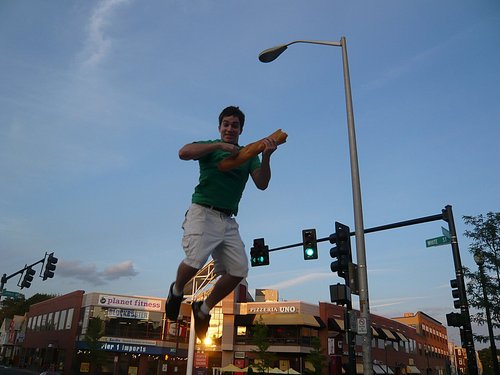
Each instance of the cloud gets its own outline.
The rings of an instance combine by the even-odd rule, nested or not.
[[[93,67],[97,65],[105,58],[112,46],[112,39],[106,35],[105,28],[110,25],[110,19],[115,8],[123,4],[128,2],[128,0],[102,0],[95,9],[90,18],[87,29],[88,29],[86,45],[83,54],[83,60],[82,65],[86,67]]]
[[[291,279],[286,280],[270,285],[263,287],[266,289],[275,289],[280,290],[288,288],[309,282],[315,280],[320,279],[331,278],[332,273],[325,273],[313,272],[315,273],[306,274],[298,277],[294,277]]]
[[[64,278],[71,278],[81,280],[95,286],[105,285],[107,281],[116,280],[123,277],[133,277],[139,274],[134,268],[132,261],[125,261],[105,268],[104,271],[98,271],[94,264],[84,264],[80,261],[61,261],[57,266],[57,275]]]
[[[135,276],[139,273],[133,269],[134,267],[132,261],[124,261],[124,262],[114,265],[107,267],[102,274],[105,279],[109,280],[113,280],[118,279],[122,277],[131,277]]]

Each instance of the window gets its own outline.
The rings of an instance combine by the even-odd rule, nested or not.
[[[73,308],[72,308],[68,310],[68,312],[67,316],[65,329],[71,329],[72,323],[73,314],[74,310]]]
[[[53,312],[52,312],[48,314],[47,323],[47,330],[51,330],[50,331],[54,330],[53,318],[54,314]]]
[[[60,318],[58,326],[58,330],[60,330],[64,329],[66,318],[67,310],[63,310],[62,312],[61,310]]]
[[[56,311],[54,314],[54,320],[53,325],[54,323],[54,329],[57,330],[58,330],[59,321],[60,311]]]

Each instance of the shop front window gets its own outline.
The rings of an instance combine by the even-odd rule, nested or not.
[[[132,310],[112,308],[107,309],[99,307],[95,307],[91,313],[92,317],[98,317],[102,319],[105,325],[104,330],[104,336],[142,339],[161,340],[162,328],[162,322],[163,314],[160,312],[156,312],[137,310]]]

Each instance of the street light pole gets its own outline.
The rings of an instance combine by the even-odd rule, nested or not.
[[[373,375],[371,343],[372,339],[371,320],[369,307],[368,286],[364,232],[361,192],[358,161],[353,109],[347,51],[346,38],[342,36],[340,41],[327,41],[299,40],[267,49],[259,54],[259,61],[268,63],[274,60],[292,44],[303,43],[323,45],[341,47],[342,51],[343,70],[346,106],[349,144],[354,216],[356,244],[356,250],[358,266],[358,271],[360,314],[360,319],[364,319],[365,327],[368,327],[366,334],[362,335],[363,339],[363,361],[364,375]]]
[[[489,309],[490,303],[488,299],[486,288],[486,279],[484,271],[484,260],[480,254],[475,254],[474,259],[479,269],[480,282],[482,290],[488,329],[493,366],[493,373],[496,375],[500,374],[496,347],[491,318],[490,307]]]

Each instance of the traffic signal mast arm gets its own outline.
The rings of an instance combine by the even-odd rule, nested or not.
[[[470,375],[478,375],[478,369],[475,354],[474,343],[472,331],[467,298],[464,287],[465,283],[458,245],[457,235],[451,205],[448,205],[438,214],[394,223],[366,229],[362,230],[365,234],[385,230],[392,229],[434,221],[443,220],[448,223],[451,245],[457,283],[463,287],[457,289],[460,295],[459,298],[461,313],[463,319],[463,345],[466,349],[467,355],[468,370]],[[304,242],[275,248],[267,250],[267,254],[272,251],[277,251],[300,246],[304,246]],[[330,236],[316,240],[317,243],[326,241],[335,242],[335,234]],[[349,237],[356,234],[354,232],[350,232]]]
[[[363,229],[365,234],[381,231],[385,230],[398,228],[413,225],[430,222],[432,221],[443,220],[447,221],[445,217],[444,211],[442,214],[438,214],[404,221],[393,223],[375,227]],[[303,246],[303,242],[293,244],[274,248],[268,250],[269,252],[288,249],[290,248]],[[322,238],[316,240],[317,243],[328,241],[332,243],[335,242],[335,234],[331,234],[330,236]],[[350,236],[354,236],[356,232],[352,231],[349,234]]]
[[[45,260],[45,256],[44,258],[28,266],[29,265],[26,266],[22,269],[8,276],[5,274],[2,276],[0,286],[0,290],[3,290],[4,286],[8,280],[17,275],[20,274],[24,273],[27,269],[30,269],[40,263],[43,263]]]
[[[54,264],[57,263],[57,258],[54,257],[54,253],[47,254],[47,252],[45,255],[42,259],[37,261],[30,265],[25,265],[25,267],[8,276],[6,275],[8,274],[3,274],[0,281],[0,291],[2,291],[4,287],[8,280],[17,275],[22,274],[29,270],[32,270],[34,266],[35,266],[41,263],[45,263],[45,260],[48,259],[50,264],[55,268]],[[41,273],[40,271],[40,275],[41,277]],[[48,276],[51,277],[53,276]],[[47,257],[48,254],[48,258]]]

